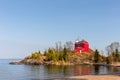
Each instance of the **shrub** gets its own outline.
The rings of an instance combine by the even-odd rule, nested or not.
[[[40,59],[41,57],[41,56],[40,52],[36,52],[32,54],[32,59]]]

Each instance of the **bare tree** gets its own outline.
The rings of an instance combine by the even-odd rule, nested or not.
[[[120,45],[119,42],[114,42],[112,43],[106,47],[106,49],[108,53],[109,56],[113,51],[114,53],[117,48],[119,50],[120,49]]]
[[[119,42],[113,42],[112,44],[111,42],[110,48],[111,46],[111,51],[116,51],[114,50],[119,49],[120,45]]]
[[[59,54],[63,49],[61,42],[61,41],[57,42],[56,41],[56,45],[55,49]]]
[[[67,41],[64,46],[67,50],[68,51],[73,51],[74,47],[73,43],[71,41]]]
[[[107,55],[109,56],[111,52],[111,50],[110,45],[106,47]]]

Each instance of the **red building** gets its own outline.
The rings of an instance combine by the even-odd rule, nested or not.
[[[75,44],[75,52],[77,53],[86,52],[90,52],[89,45],[89,43],[87,41],[83,40],[81,41],[76,41]]]

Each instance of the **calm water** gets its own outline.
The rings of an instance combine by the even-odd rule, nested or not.
[[[60,78],[72,76],[84,75],[95,74],[93,75],[104,74],[120,74],[120,67],[110,67],[98,66],[100,67],[96,66],[89,66],[85,65],[71,66],[46,66],[40,65],[42,66],[37,66],[21,65],[10,65],[9,62],[14,61],[20,61],[18,60],[0,60],[0,80],[38,80],[38,79],[40,80],[47,79]]]

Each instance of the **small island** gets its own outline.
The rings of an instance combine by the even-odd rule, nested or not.
[[[74,50],[73,47],[73,43],[71,41],[67,42],[66,43],[63,48],[60,43],[57,43],[55,48],[50,48],[43,53],[39,52],[41,51],[35,52],[26,57],[22,60],[19,62],[12,62],[9,64],[17,64],[34,65],[82,65],[80,64],[85,65],[93,65],[110,66],[120,66],[119,60],[120,62],[120,56],[119,52],[117,48],[112,52],[112,54],[107,55],[109,56],[105,56],[101,54],[100,53],[97,49],[94,52],[93,50],[89,48],[89,43],[87,41],[84,40],[80,41],[76,41],[74,45]],[[106,48],[110,48],[111,45],[113,47],[113,43]],[[114,43],[115,46],[117,44],[115,43]]]

